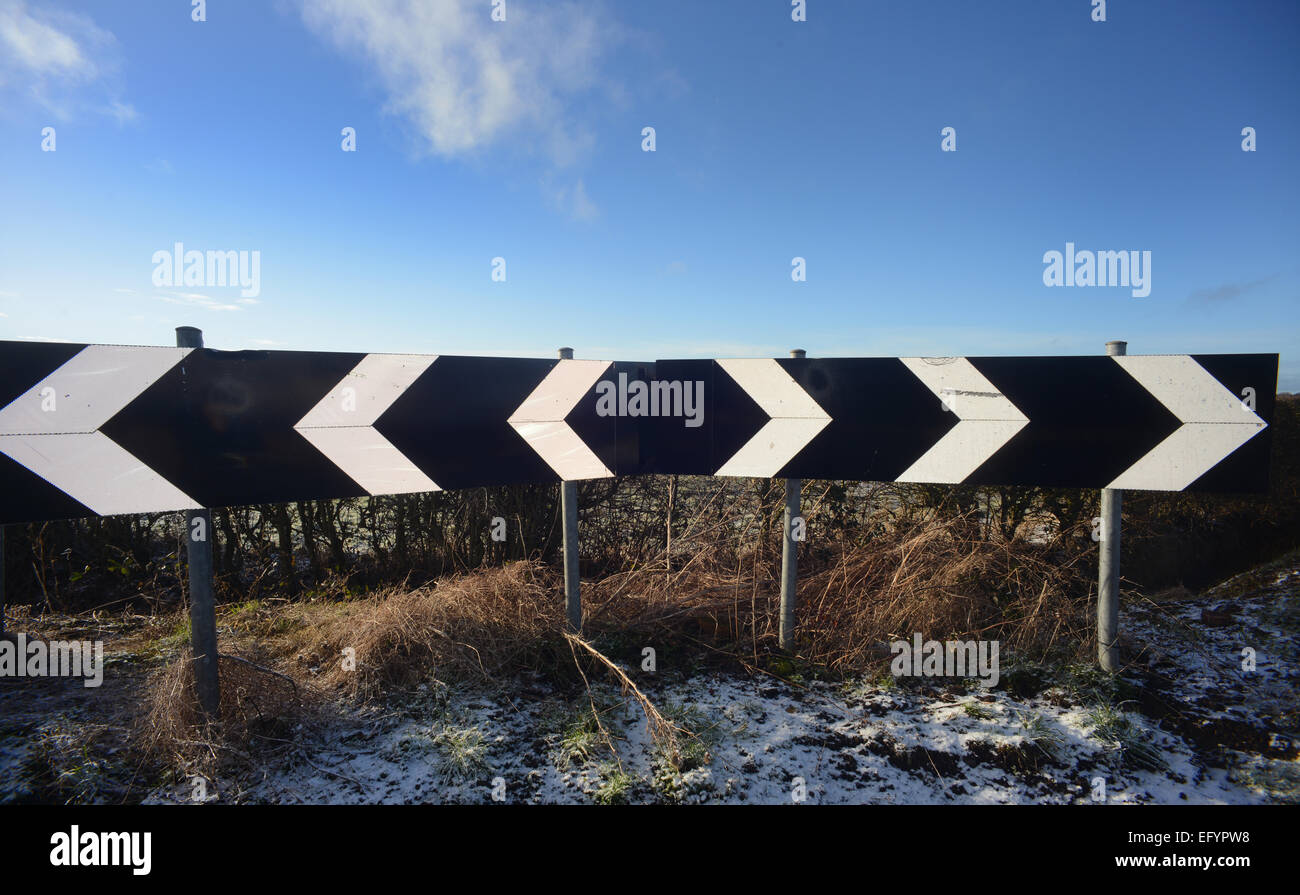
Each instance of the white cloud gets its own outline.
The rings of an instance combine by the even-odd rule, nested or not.
[[[588,195],[583,181],[580,177],[572,187],[564,186],[553,187],[544,182],[543,189],[553,207],[575,220],[582,221],[594,220],[599,214],[599,210]]]
[[[131,104],[113,100],[106,109],[106,113],[115,119],[119,125],[134,121],[138,116],[137,112]]]
[[[158,299],[168,303],[192,306],[214,311],[238,311],[242,309],[239,305],[221,302],[199,293],[175,292],[165,292],[154,295]]]
[[[35,18],[28,12],[25,1],[10,0],[0,5],[0,41],[10,57],[11,64],[36,74],[68,78],[93,78],[96,74],[95,65],[85,54],[77,40],[68,33]]]
[[[387,109],[410,120],[433,152],[448,158],[470,154],[512,135],[541,146],[554,164],[563,165],[577,161],[593,141],[588,131],[571,121],[565,107],[569,98],[602,85],[599,67],[608,51],[620,38],[620,31],[588,4],[508,0],[506,22],[491,21],[491,4],[481,0],[324,0],[303,4],[302,16],[309,27],[343,50],[359,56],[373,66],[388,95]]]
[[[12,103],[11,92],[35,101],[54,116],[65,121],[83,108],[112,117],[120,124],[135,120],[134,107],[117,99],[115,84],[118,55],[117,41],[112,33],[99,27],[87,16],[33,7],[25,0],[0,0],[0,99]]]
[[[592,220],[598,215],[598,210],[593,202],[588,199],[583,180],[579,178],[571,194],[572,212],[578,220]]]

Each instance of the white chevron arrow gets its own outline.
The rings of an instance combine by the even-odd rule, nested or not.
[[[758,432],[717,470],[716,476],[772,477],[808,444],[832,419],[816,401],[773,359],[721,359],[716,362],[759,406],[771,418]]]
[[[1182,490],[1265,428],[1267,424],[1188,355],[1167,356],[1114,356],[1114,360],[1180,420],[1182,425],[1109,484],[1108,488],[1142,490]]]
[[[557,364],[510,416],[508,422],[564,481],[609,477],[614,475],[566,422],[565,418],[613,364],[608,361],[561,359]]]
[[[191,348],[153,348],[91,345],[85,348],[0,411],[0,451],[100,515],[200,508],[196,502],[97,429],[185,358]]]
[[[371,495],[415,493],[442,490],[374,427],[375,422],[437,358],[429,355],[368,354],[293,427],[301,435]]]
[[[959,418],[959,422],[895,480],[901,482],[960,483],[1003,446],[1029,422],[1026,416],[965,358],[898,358],[906,367]]]

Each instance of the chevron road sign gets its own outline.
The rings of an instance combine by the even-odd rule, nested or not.
[[[662,360],[650,363],[387,354],[257,351],[0,342],[0,523],[593,478],[650,473],[1132,489],[1260,492],[1267,490],[1269,435],[1277,379],[1278,355]]]
[[[659,472],[882,481],[1103,488],[1266,492],[1269,436],[1277,378],[1277,355],[1172,355],[1108,357],[778,359],[656,362],[656,375],[709,382],[705,416],[712,424],[702,430],[684,430],[658,418],[646,427]]]

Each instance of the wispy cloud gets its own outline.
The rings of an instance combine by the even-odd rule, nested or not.
[[[599,216],[599,209],[587,194],[584,182],[580,177],[572,186],[549,186],[544,183],[543,188],[552,206],[572,219],[580,221],[591,221]]]
[[[85,109],[112,117],[120,124],[135,120],[136,113],[133,107],[118,98],[115,82],[118,65],[118,43],[112,33],[98,26],[87,16],[32,6],[25,0],[0,0],[0,99],[11,102],[17,97],[36,102],[59,120],[67,120]]]
[[[553,164],[566,165],[579,159],[591,143],[591,135],[571,118],[566,107],[568,99],[602,85],[600,66],[622,33],[595,7],[568,2],[527,3],[520,0],[506,2],[507,21],[491,21],[492,5],[478,0],[322,0],[301,5],[306,25],[343,50],[360,56],[375,70],[388,96],[387,109],[410,120],[433,152],[449,158],[471,154],[510,136],[523,135],[543,147]]]
[[[1189,301],[1197,303],[1219,303],[1237,299],[1268,283],[1276,278],[1276,274],[1265,278],[1247,282],[1230,283],[1211,288],[1206,288],[1195,290],[1189,294]]]
[[[168,303],[190,306],[213,311],[238,311],[243,309],[237,304],[225,303],[199,293],[171,292],[156,293],[155,298]]]
[[[95,65],[83,50],[80,42],[67,31],[32,16],[23,0],[8,0],[0,5],[0,41],[8,52],[11,66],[37,75],[73,79],[92,79],[97,73]],[[83,31],[88,31],[93,38],[101,38],[104,33],[83,18]]]
[[[136,110],[131,104],[113,100],[109,104],[105,111],[121,125],[134,121],[138,116]]]

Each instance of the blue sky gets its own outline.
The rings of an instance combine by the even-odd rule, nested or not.
[[[491,22],[491,0],[210,2],[197,23],[187,2],[118,4],[0,0],[0,163],[5,211],[0,238],[0,337],[170,345],[175,325],[201,326],[209,346],[545,356],[568,344],[582,357],[633,359],[780,355],[795,346],[817,355],[1100,354],[1107,339],[1127,338],[1132,353],[1280,352],[1282,390],[1300,391],[1300,155],[1300,5],[1293,2],[1109,2],[1105,22],[1093,22],[1091,0],[978,3],[807,0],[807,22],[792,22],[789,0],[575,4],[506,0],[506,22]],[[1150,251],[1152,290],[1144,299],[1123,288],[1047,288],[1042,255],[1070,242],[1081,249]],[[236,287],[155,287],[153,255],[179,241],[188,249],[259,251],[261,291],[249,302]],[[956,129],[957,152],[941,152],[942,128]],[[357,152],[342,152],[342,128],[355,127]],[[791,280],[793,257],[806,258],[807,282]],[[1243,152],[1241,130],[1256,128],[1257,152]],[[656,152],[641,151],[644,126],[656,128]],[[493,257],[506,259],[506,282],[491,280]],[[41,151],[44,127],[55,128],[56,151]]]

